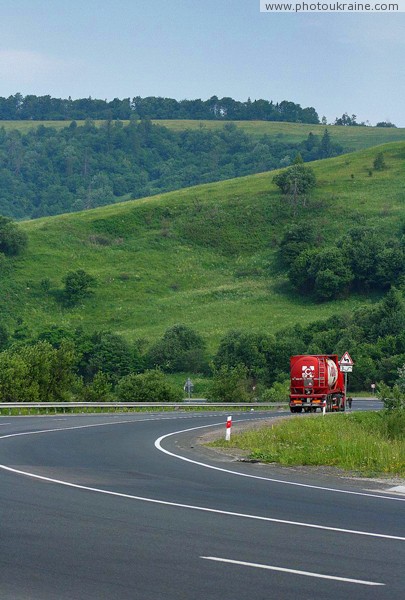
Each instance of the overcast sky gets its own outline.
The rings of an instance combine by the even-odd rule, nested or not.
[[[382,120],[390,120],[399,126],[405,126],[405,12],[394,14],[290,14],[260,13],[258,0],[0,0],[0,97],[16,93],[78,98],[89,97],[107,99],[154,95],[183,99],[230,96],[239,100],[263,98],[275,101],[290,100],[305,106],[314,106],[321,118],[324,114],[329,122],[346,112],[372,124]]]

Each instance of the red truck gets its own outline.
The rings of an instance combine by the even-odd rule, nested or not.
[[[338,355],[298,355],[290,358],[290,399],[289,403],[291,412],[316,412],[317,407],[321,410],[325,407],[328,412],[345,410],[346,397],[345,393],[344,376],[340,370]]]

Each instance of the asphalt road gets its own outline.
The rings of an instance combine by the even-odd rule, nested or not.
[[[178,413],[160,414],[0,418],[0,600],[183,600],[345,599],[354,594],[357,600],[404,598],[405,496],[388,491],[389,487],[356,480],[345,480],[256,464],[239,463],[200,448],[194,443],[197,435],[216,423],[225,424],[226,415]],[[233,420],[259,418],[258,413],[244,414]]]

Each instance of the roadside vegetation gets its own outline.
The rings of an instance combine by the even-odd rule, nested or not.
[[[398,371],[394,386],[378,385],[378,397],[383,403],[384,409],[377,412],[347,412],[343,414],[312,415],[276,420],[267,426],[249,430],[233,435],[229,441],[219,439],[208,445],[221,448],[236,448],[246,451],[250,459],[268,463],[275,463],[287,466],[327,466],[354,472],[363,476],[375,476],[379,475],[405,477],[405,364]]]
[[[268,463],[276,463],[286,466],[302,465],[317,466],[328,466],[358,473],[364,476],[375,476],[380,474],[405,477],[405,410],[392,412],[386,411],[367,413],[335,414],[323,416],[295,417],[280,421],[270,426],[233,435],[230,442],[219,440],[209,445],[224,448],[234,447],[247,451],[250,459]]]
[[[349,376],[350,391],[370,388],[372,382],[381,381],[387,386],[396,385],[398,374],[403,372],[405,361],[405,303],[402,292],[393,288],[374,306],[360,308],[351,316],[333,317],[325,321],[317,321],[305,328],[300,325],[282,329],[273,334],[244,331],[231,331],[224,335],[215,351],[209,349],[203,336],[185,324],[179,324],[169,327],[160,339],[151,343],[142,338],[131,342],[121,335],[107,330],[91,331],[80,328],[50,326],[35,335],[20,320],[12,332],[0,323],[0,402],[58,401],[81,400],[88,402],[114,399],[163,402],[186,397],[182,390],[186,379],[190,376],[195,386],[194,397],[204,397],[213,402],[284,402],[288,399],[289,357],[295,354],[342,354],[349,347],[356,361],[354,372]],[[382,392],[390,399],[389,387],[381,386]],[[395,395],[388,405],[396,407]]]

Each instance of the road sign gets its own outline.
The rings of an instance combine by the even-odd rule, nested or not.
[[[340,365],[353,366],[354,364],[354,363],[348,352],[345,352],[339,362]]]
[[[191,398],[191,395],[193,391],[194,385],[191,380],[190,378],[187,378],[183,389],[187,392],[189,398]]]
[[[352,372],[353,368],[353,366],[351,365],[342,365],[341,363],[340,367],[340,371],[343,373],[345,373]]]

